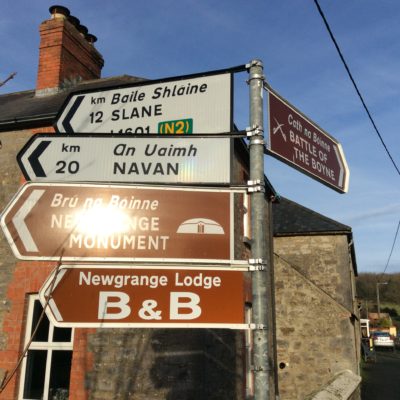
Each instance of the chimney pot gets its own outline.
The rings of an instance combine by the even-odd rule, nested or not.
[[[94,35],[89,33],[85,35],[86,40],[91,44],[93,44],[97,41],[97,37]]]
[[[69,9],[63,6],[58,5],[54,5],[49,8],[50,15],[51,14],[53,19],[65,19],[69,17],[70,13]]]
[[[78,28],[78,30],[82,35],[83,36],[85,37],[88,33],[88,29],[87,27],[83,25],[79,25]]]
[[[78,29],[78,28],[80,25],[80,20],[76,17],[71,15],[68,17],[68,21]]]

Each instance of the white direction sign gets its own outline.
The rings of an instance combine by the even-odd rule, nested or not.
[[[27,143],[17,156],[18,163],[26,179],[30,181],[43,182],[57,181],[96,182],[172,183],[217,183],[228,184],[230,180],[230,170],[231,138],[194,138],[190,136],[168,137],[137,137],[126,135],[68,135],[40,134],[31,137]]]
[[[232,73],[221,73],[215,75],[211,75],[171,79],[160,81],[145,81],[138,84],[98,91],[86,92],[72,94],[67,100],[57,119],[56,126],[57,131],[61,133],[131,133],[135,134],[158,133],[162,134],[219,133],[232,131]]]

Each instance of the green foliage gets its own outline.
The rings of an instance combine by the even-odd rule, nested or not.
[[[391,303],[398,305],[400,305],[400,273],[392,274],[384,274],[386,275],[371,273],[360,273],[356,280],[357,295],[360,299],[372,301],[376,303],[377,296],[376,287],[377,282],[388,282],[388,285],[379,285],[379,290],[380,302]]]
[[[384,328],[390,328],[391,324],[391,323],[390,319],[386,318],[383,318],[379,319],[376,325],[377,327]]]

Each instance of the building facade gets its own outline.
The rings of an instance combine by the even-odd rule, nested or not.
[[[0,234],[0,378],[2,399],[175,399],[238,399],[251,398],[252,388],[249,332],[211,329],[109,329],[55,328],[43,313],[37,294],[57,262],[19,261],[15,259],[5,237]],[[358,317],[355,305],[354,278],[357,270],[350,228],[317,214],[283,198],[269,203],[275,194],[273,188],[267,184],[266,202],[273,216],[273,257],[276,275],[268,277],[276,283],[269,300],[274,305],[276,330],[270,332],[270,365],[279,377],[271,392],[282,400],[303,399],[320,389],[338,373],[347,369],[358,375],[359,350]],[[4,209],[23,182],[15,157],[33,133],[54,133],[53,123],[66,97],[73,91],[114,87],[140,82],[140,78],[129,76],[100,78],[104,60],[94,46],[95,39],[65,7],[50,7],[51,17],[40,25],[40,48],[37,86],[34,90],[0,95],[0,210]],[[243,141],[235,142],[234,182],[245,183],[248,177],[248,153]],[[237,224],[235,258],[249,258],[249,244],[243,236],[244,226]],[[235,207],[241,213],[245,213],[240,202]],[[246,300],[251,306],[251,296]]]
[[[304,399],[312,393],[317,392],[332,380],[334,376],[348,370],[359,376],[360,344],[360,335],[359,314],[355,290],[355,278],[357,271],[351,228],[318,214],[287,199],[283,199],[273,205],[274,231],[274,250],[277,352],[280,394],[282,399]],[[359,398],[360,393],[356,389],[353,399]]]

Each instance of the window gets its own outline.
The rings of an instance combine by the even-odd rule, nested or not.
[[[18,399],[23,400],[61,400],[68,399],[69,395],[69,386],[72,356],[73,340],[73,330],[70,328],[57,328],[50,322],[45,314],[24,358],[22,365],[19,395]],[[26,334],[24,343],[27,344],[39,320],[43,309],[40,303],[37,295],[31,295],[29,299]]]

